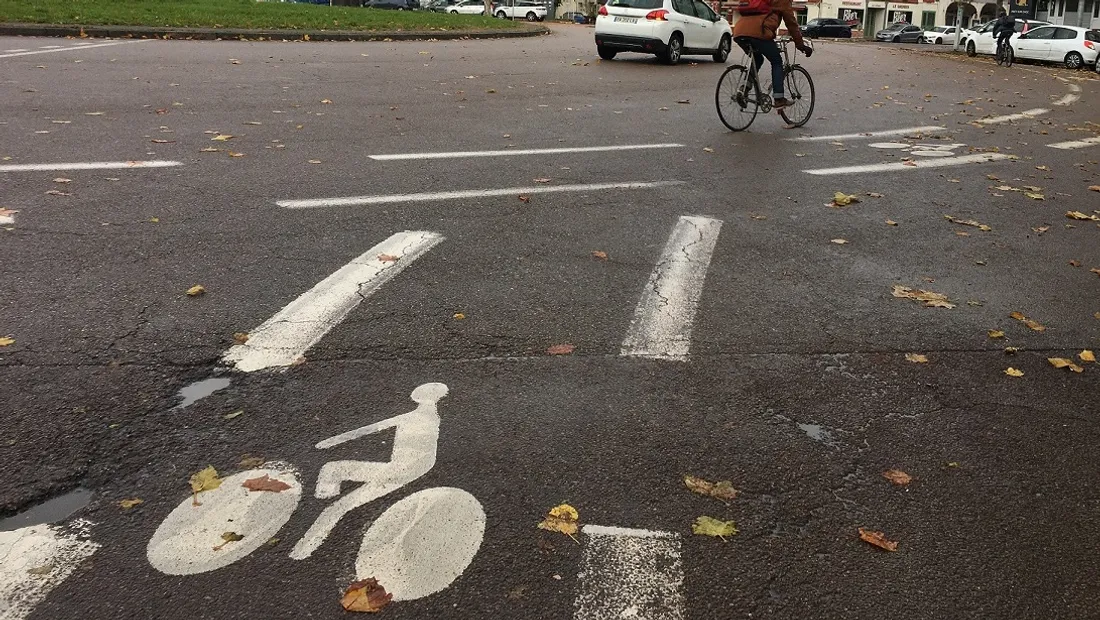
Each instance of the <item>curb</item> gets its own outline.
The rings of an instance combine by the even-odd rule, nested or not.
[[[85,38],[142,38],[204,40],[268,40],[345,41],[376,41],[484,39],[496,39],[540,36],[551,32],[546,26],[527,26],[514,30],[482,30],[462,31],[458,30],[434,31],[337,31],[184,28],[129,26],[96,26],[29,24],[5,24],[0,24],[0,36],[72,37]]]

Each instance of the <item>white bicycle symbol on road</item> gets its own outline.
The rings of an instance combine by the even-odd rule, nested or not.
[[[223,479],[220,487],[200,494],[201,505],[187,498],[162,522],[148,544],[147,557],[153,568],[170,575],[192,575],[222,568],[242,559],[269,541],[289,520],[301,499],[302,488],[296,469],[289,464],[267,463],[263,467],[238,473]],[[376,578],[397,601],[419,599],[446,588],[465,570],[479,550],[484,534],[486,518],[482,504],[471,494],[458,488],[438,487],[416,492],[390,506],[366,529],[355,564],[357,579]],[[449,391],[443,383],[425,383],[410,393],[417,406],[413,411],[331,437],[316,444],[315,448],[326,449],[395,427],[396,431],[390,462],[342,460],[326,463],[319,472],[314,495],[319,499],[338,498],[325,509],[289,554],[295,561],[311,557],[346,513],[408,485],[432,469],[436,461],[440,421],[437,404]],[[291,487],[281,492],[254,492],[242,486],[245,481],[266,475]],[[341,497],[341,484],[345,482],[363,483]],[[230,531],[244,537],[227,543],[222,534]]]

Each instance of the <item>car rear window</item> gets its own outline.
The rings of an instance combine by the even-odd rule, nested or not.
[[[1085,33],[1085,39],[1094,42],[1100,42],[1100,30],[1090,30]]]
[[[655,9],[660,8],[664,5],[664,0],[610,0],[607,4],[610,6],[627,8],[646,9]]]

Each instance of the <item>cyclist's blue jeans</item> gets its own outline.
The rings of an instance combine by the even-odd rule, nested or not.
[[[771,68],[773,97],[777,99],[784,98],[783,59],[777,43],[773,40],[745,37],[738,42],[747,42],[750,47],[758,73],[765,58],[769,61]]]

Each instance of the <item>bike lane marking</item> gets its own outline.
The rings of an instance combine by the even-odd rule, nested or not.
[[[247,342],[233,346],[223,355],[223,361],[240,371],[249,372],[268,368],[290,366],[340,322],[363,300],[444,239],[440,234],[426,231],[406,231],[393,235],[364,253],[317,284],[252,331]]]
[[[143,43],[147,40],[127,40],[125,41],[119,41],[68,47],[57,49],[43,49],[32,51],[24,51],[4,54],[0,54],[0,58],[6,58],[51,53],[81,50],[92,48],[105,47],[136,43]]]
[[[691,342],[691,330],[711,258],[723,221],[704,217],[682,216],[674,227],[655,267],[643,290],[621,348],[620,355],[624,356],[679,361],[687,361]]]
[[[405,160],[443,159],[507,156],[580,153],[653,149],[682,148],[684,144],[672,143],[662,143],[658,144],[638,144],[586,147],[571,147],[532,149],[514,149],[460,152],[412,153],[373,155],[368,156],[371,160],[382,161]]]
[[[916,127],[870,132],[857,133],[823,136],[806,136],[786,139],[789,141],[800,142],[831,141],[836,141],[866,139],[881,137],[898,136],[902,136],[914,133],[930,132],[935,131],[943,131],[946,127],[938,126],[922,126]]]
[[[87,162],[32,164],[0,165],[0,172],[52,171],[104,170],[110,169],[157,168],[182,166],[182,162],[157,160],[147,161],[135,161],[109,162]]]
[[[0,617],[4,620],[21,620],[27,617],[48,594],[70,576],[80,563],[92,555],[101,546],[88,538],[87,530],[93,524],[83,520],[77,520],[65,526],[39,525],[8,531],[0,531]]]
[[[822,176],[879,172],[906,171],[955,166],[973,163],[982,163],[1005,160],[1014,160],[1017,156],[995,153],[988,153],[924,160],[918,162],[901,162],[878,164],[859,165],[844,167],[802,170],[806,174]]]
[[[1048,147],[1064,150],[1070,150],[1084,148],[1100,144],[1100,136],[1088,138],[1078,140],[1049,144]]]
[[[1031,119],[1050,112],[1050,109],[1040,108],[1028,110],[1020,113],[993,117],[975,120],[974,122],[983,125],[996,124],[1026,119]]]
[[[684,616],[684,601],[681,589],[684,580],[679,535],[674,533],[639,529],[585,525],[582,529],[584,540],[582,571],[579,576],[579,591],[575,601],[574,620],[630,619],[635,620],[682,620]]]

